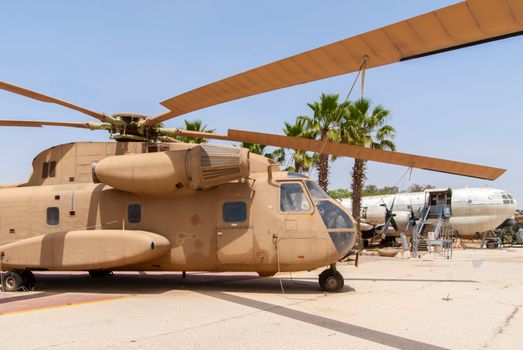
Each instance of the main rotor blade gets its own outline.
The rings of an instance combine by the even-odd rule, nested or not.
[[[84,123],[62,122],[35,121],[4,120],[0,120],[0,126],[15,127],[33,127],[54,126],[69,127],[89,129],[93,130],[98,129],[99,123]]]
[[[437,10],[299,54],[221,80],[190,91],[161,102],[169,111],[146,121],[148,125],[156,124],[171,118],[214,105],[257,94],[295,85],[357,71],[360,67],[364,58],[367,57],[366,67],[371,68],[420,57],[523,34],[523,3],[519,0],[469,0]]]
[[[206,138],[218,140],[229,140],[229,137],[227,135],[223,135],[212,133],[207,132],[191,131],[182,129],[172,128],[159,128],[159,132],[163,135],[171,137],[181,136],[197,138]]]
[[[229,129],[226,139],[232,141],[242,142],[280,147],[297,150],[309,151],[339,156],[343,156],[384,163],[404,166],[452,174],[490,180],[494,180],[504,173],[505,169],[448,160],[404,153],[388,151],[352,145],[327,142],[303,138]],[[207,134],[205,138],[213,138],[213,134]],[[219,135],[220,139],[224,139],[223,135]]]
[[[70,109],[75,110],[93,117],[103,122],[107,121],[106,120],[105,115],[101,113],[84,108],[52,97],[47,96],[43,94],[30,90],[17,86],[4,82],[0,81],[0,89],[1,89],[20,95],[37,100],[48,103],[52,103],[57,104]]]

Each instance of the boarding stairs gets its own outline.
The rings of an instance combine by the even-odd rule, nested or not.
[[[449,259],[452,257],[452,232],[448,218],[448,211],[443,207],[436,209],[439,213],[437,217],[435,218],[430,206],[427,206],[423,208],[421,217],[417,224],[412,234],[412,238],[413,242],[412,247],[413,255],[416,257],[419,251],[425,251],[432,252],[436,251],[440,253],[444,256]],[[424,229],[430,224],[434,229],[425,236],[423,236]]]
[[[426,250],[426,243],[422,234],[426,224],[428,223],[428,218],[430,211],[430,206],[425,206],[422,211],[420,218],[416,224],[412,233],[412,251],[414,256],[417,257],[417,252],[422,250]]]

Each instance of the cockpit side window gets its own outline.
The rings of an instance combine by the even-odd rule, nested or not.
[[[282,183],[280,189],[280,210],[283,212],[305,212],[311,210],[311,206],[303,189],[299,183]]]
[[[506,204],[513,204],[515,203],[513,197],[509,194],[505,192],[501,192],[501,195],[503,199],[503,203]]]

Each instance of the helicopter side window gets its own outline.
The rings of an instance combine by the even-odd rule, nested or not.
[[[59,208],[55,207],[51,207],[47,208],[47,224],[50,226],[57,226],[59,223]]]
[[[53,161],[49,162],[49,177],[55,177],[56,173],[56,161]]]
[[[245,202],[227,202],[223,204],[222,212],[223,220],[225,222],[244,222],[247,218],[247,206]]]
[[[44,179],[50,177],[55,177],[56,175],[56,161],[52,161],[50,162],[46,162],[42,163],[42,179]]]
[[[42,165],[42,179],[44,179],[48,177],[49,173],[49,164],[48,162],[44,162]]]
[[[140,223],[141,221],[141,205],[139,204],[130,204],[128,207],[128,222],[134,224]]]
[[[280,192],[280,210],[283,212],[296,211],[300,212],[304,211],[308,211],[312,208],[300,184],[296,183],[285,183],[281,185]]]

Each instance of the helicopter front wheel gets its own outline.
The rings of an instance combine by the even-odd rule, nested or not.
[[[320,287],[323,291],[328,292],[337,292],[341,291],[344,285],[344,279],[342,275],[334,268],[330,268],[323,271],[319,276],[319,281]]]

